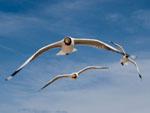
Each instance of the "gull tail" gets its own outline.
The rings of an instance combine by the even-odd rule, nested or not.
[[[75,48],[74,47],[73,52],[76,52],[78,50]]]
[[[62,55],[69,55],[69,54],[77,51],[77,49],[75,47],[72,52],[68,53],[66,53],[62,50],[61,50],[55,55],[59,55],[57,56]]]
[[[61,55],[66,55],[66,53],[64,51],[60,50],[56,55],[60,56]]]

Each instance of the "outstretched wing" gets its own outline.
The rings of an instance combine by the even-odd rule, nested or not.
[[[121,45],[111,41],[110,43],[112,43],[114,45],[121,51],[125,54],[126,54],[125,50],[124,49]]]
[[[42,90],[48,86],[49,85],[56,81],[56,80],[64,78],[69,78],[71,76],[67,75],[59,75],[55,77],[47,82],[47,84],[43,86],[40,90]]]
[[[100,48],[111,51],[118,53],[122,54],[121,53],[121,51],[117,49],[112,46],[105,43],[99,40],[93,39],[80,39],[74,38],[74,43],[77,45],[85,45],[94,47],[99,48]]]
[[[40,55],[45,52],[51,49],[61,47],[61,41],[60,41],[53,43],[46,46],[45,46],[37,51],[29,58],[15,71],[8,77],[7,76],[6,80],[10,80],[11,79],[20,71],[29,63],[35,59]]]
[[[140,78],[141,80],[142,78],[142,74],[141,76],[139,68],[137,64],[133,59],[129,58],[128,57],[129,62],[130,62],[136,66],[137,71]]]
[[[88,66],[84,68],[77,73],[80,74],[88,70],[99,69],[108,69],[108,67],[96,66]]]

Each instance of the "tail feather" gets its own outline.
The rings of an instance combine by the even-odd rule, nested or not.
[[[66,53],[61,50],[55,55],[59,55],[57,56],[62,55],[66,55]]]
[[[78,50],[75,48],[74,47],[73,52],[76,52]]]

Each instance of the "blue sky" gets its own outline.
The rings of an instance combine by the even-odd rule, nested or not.
[[[124,113],[149,113],[150,111],[149,107],[150,103],[150,88],[149,90],[150,83],[149,70],[148,66],[150,65],[150,46],[149,48],[150,40],[150,0],[132,0],[128,1],[124,0],[60,0],[13,0],[0,0],[0,63],[0,75],[0,112],[7,113],[77,113],[111,113],[119,112]],[[68,56],[56,56],[56,53],[60,50],[56,49],[52,50],[46,53],[30,64],[12,80],[8,82],[4,82],[4,78],[9,75],[31,55],[38,49],[47,44],[60,40],[67,35],[68,36],[83,38],[92,38],[101,40],[106,42],[113,41],[122,44],[128,53],[139,56],[138,57],[137,61],[142,72],[143,76],[142,83],[139,79],[135,67],[131,65],[123,67],[119,64],[120,56],[107,51],[86,47],[77,47],[78,51]],[[58,74],[70,73],[78,70],[88,65],[97,65],[108,66],[111,68],[107,71],[101,70],[87,73],[82,76],[76,81],[66,80],[55,83],[55,85],[50,86],[42,92],[36,94],[36,91],[44,85],[49,79]]]

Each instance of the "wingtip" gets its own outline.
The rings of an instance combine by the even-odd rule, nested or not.
[[[16,71],[6,78],[5,77],[5,81],[9,81],[10,80],[20,71],[22,70],[20,69]]]
[[[109,67],[103,67],[103,69],[109,69]]]
[[[14,77],[10,76],[7,76],[9,77],[5,78],[5,81],[8,81],[12,79]]]
[[[37,92],[41,92],[42,90],[42,88],[37,91]]]
[[[139,77],[142,81],[142,76],[143,75],[139,74]]]
[[[43,87],[39,89],[38,92],[40,92],[46,87]]]

